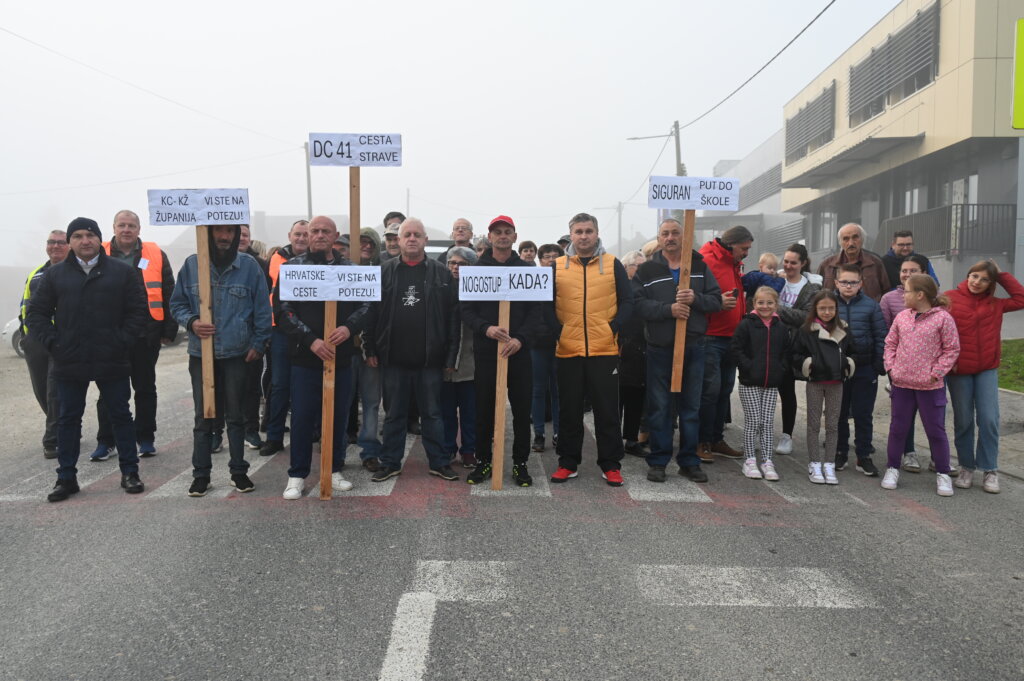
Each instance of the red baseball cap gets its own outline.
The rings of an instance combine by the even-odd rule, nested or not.
[[[515,229],[516,227],[511,217],[504,215],[500,215],[495,218],[489,223],[488,232],[496,225],[503,223],[507,224]]]

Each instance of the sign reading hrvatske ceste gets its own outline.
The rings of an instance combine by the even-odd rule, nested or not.
[[[242,224],[250,224],[249,198],[247,189],[149,189],[148,196],[150,222],[151,226]]]
[[[739,211],[739,193],[740,183],[738,179],[721,177],[651,176],[647,203],[650,208],[663,208],[687,210],[710,210]]]
[[[361,134],[327,133],[309,133],[309,162],[311,166],[358,166],[362,167],[383,166],[402,166],[402,148],[401,135],[392,133]]]
[[[381,279],[379,266],[340,266],[307,264],[299,265],[290,265],[286,263],[281,266],[279,276],[280,296],[282,300],[295,301],[344,301],[373,302],[381,300]]]
[[[548,267],[510,267],[466,266],[459,269],[458,293],[460,301],[476,300],[521,301],[549,301],[553,299],[554,283],[553,271]]]

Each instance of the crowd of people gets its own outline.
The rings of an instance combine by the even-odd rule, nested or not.
[[[913,426],[918,415],[926,432],[939,496],[970,488],[979,469],[984,491],[998,493],[998,370],[1002,314],[1024,308],[1024,286],[989,260],[976,263],[958,287],[941,295],[932,263],[914,250],[911,232],[898,232],[884,257],[865,250],[865,231],[853,222],[838,230],[839,252],[822,261],[814,275],[806,247],[793,243],[780,257],[763,252],[754,271],[743,272],[755,238],[744,226],[734,226],[690,253],[683,253],[683,225],[667,218],[644,249],[614,257],[601,242],[597,218],[582,212],[569,219],[569,232],[555,244],[521,240],[512,217],[498,215],[477,238],[468,219],[454,220],[451,247],[437,257],[427,256],[427,232],[421,220],[390,211],[379,230],[364,227],[356,245],[325,215],[292,224],[286,245],[264,251],[245,225],[211,225],[209,235],[210,322],[200,312],[200,259],[189,255],[175,278],[166,254],[153,242],[142,240],[139,216],[126,209],[115,214],[109,242],[94,219],[78,218],[46,238],[47,261],[28,275],[21,306],[27,363],[35,396],[44,415],[43,456],[58,461],[57,480],[47,499],[60,502],[76,492],[82,421],[90,382],[99,388],[97,445],[89,460],[101,463],[116,452],[126,493],[143,492],[138,459],[156,455],[156,366],[161,348],[185,328],[194,407],[191,497],[211,490],[211,471],[226,434],[230,482],[240,493],[253,490],[245,449],[270,457],[287,447],[290,463],[282,497],[300,499],[311,471],[313,444],[332,432],[334,490],[352,489],[344,473],[348,444],[377,484],[402,473],[408,433],[420,434],[430,474],[447,481],[460,481],[459,464],[469,485],[491,478],[498,366],[504,365],[512,425],[512,483],[530,487],[529,457],[552,446],[559,462],[549,481],[564,484],[581,472],[586,412],[591,412],[598,467],[607,485],[622,486],[621,460],[627,455],[645,458],[649,482],[665,483],[673,459],[684,479],[707,484],[706,466],[720,457],[742,459],[745,477],[779,481],[774,455],[793,455],[797,381],[805,382],[807,475],[811,483],[835,485],[847,465],[895,490],[902,472],[921,473]],[[278,281],[282,265],[381,266],[381,302],[339,302],[335,327],[327,334],[324,303],[281,299]],[[460,267],[551,267],[555,293],[551,302],[513,301],[507,325],[500,324],[497,301],[458,301]],[[893,406],[883,473],[874,465],[874,410],[880,383]],[[736,378],[743,415],[743,445],[736,449],[724,439]],[[335,361],[333,428],[322,428],[323,367]],[[203,378],[203,345],[212,349],[216,416],[209,419]],[[681,391],[670,389],[679,332],[685,328]],[[952,400],[957,470],[953,470],[945,424],[947,391]],[[775,440],[775,410],[782,401],[781,437]],[[997,284],[1010,296],[996,297]]]

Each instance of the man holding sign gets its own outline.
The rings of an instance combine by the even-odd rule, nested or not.
[[[476,455],[479,463],[466,479],[469,484],[478,484],[491,477],[492,441],[495,425],[495,391],[489,388],[497,381],[497,351],[499,342],[504,343],[503,355],[508,358],[507,371],[508,398],[513,414],[513,481],[517,486],[528,487],[533,484],[527,466],[530,449],[530,414],[532,399],[532,365],[528,346],[538,331],[540,311],[536,303],[525,301],[510,302],[508,329],[499,326],[499,301],[472,300],[460,303],[461,318],[474,332],[474,350],[475,378],[480,388],[476,393]],[[488,236],[492,246],[479,260],[478,266],[503,267],[531,267],[512,248],[518,238],[512,218],[502,215],[494,218],[489,225]]]

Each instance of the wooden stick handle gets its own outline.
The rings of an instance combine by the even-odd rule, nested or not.
[[[690,289],[690,280],[695,224],[695,210],[686,210],[684,215],[683,238],[679,280],[677,290]],[[670,391],[676,393],[682,392],[682,381],[685,352],[687,325],[687,320],[677,318],[676,323],[673,356],[673,362]]]
[[[494,432],[492,455],[492,490],[501,490],[503,482],[506,412],[505,408],[507,389],[508,358],[501,355],[506,343],[499,341],[497,353],[497,368],[495,394]],[[499,313],[498,326],[508,330],[510,322],[510,301],[504,300],[499,302]],[[486,385],[480,388],[486,390]]]
[[[212,292],[210,270],[209,227],[205,225],[196,225],[198,279],[199,293],[199,321],[205,324],[213,323],[212,304]],[[212,336],[200,339],[202,368],[203,398],[203,412],[204,418],[211,419],[216,417],[215,379],[214,360],[214,340]]]

